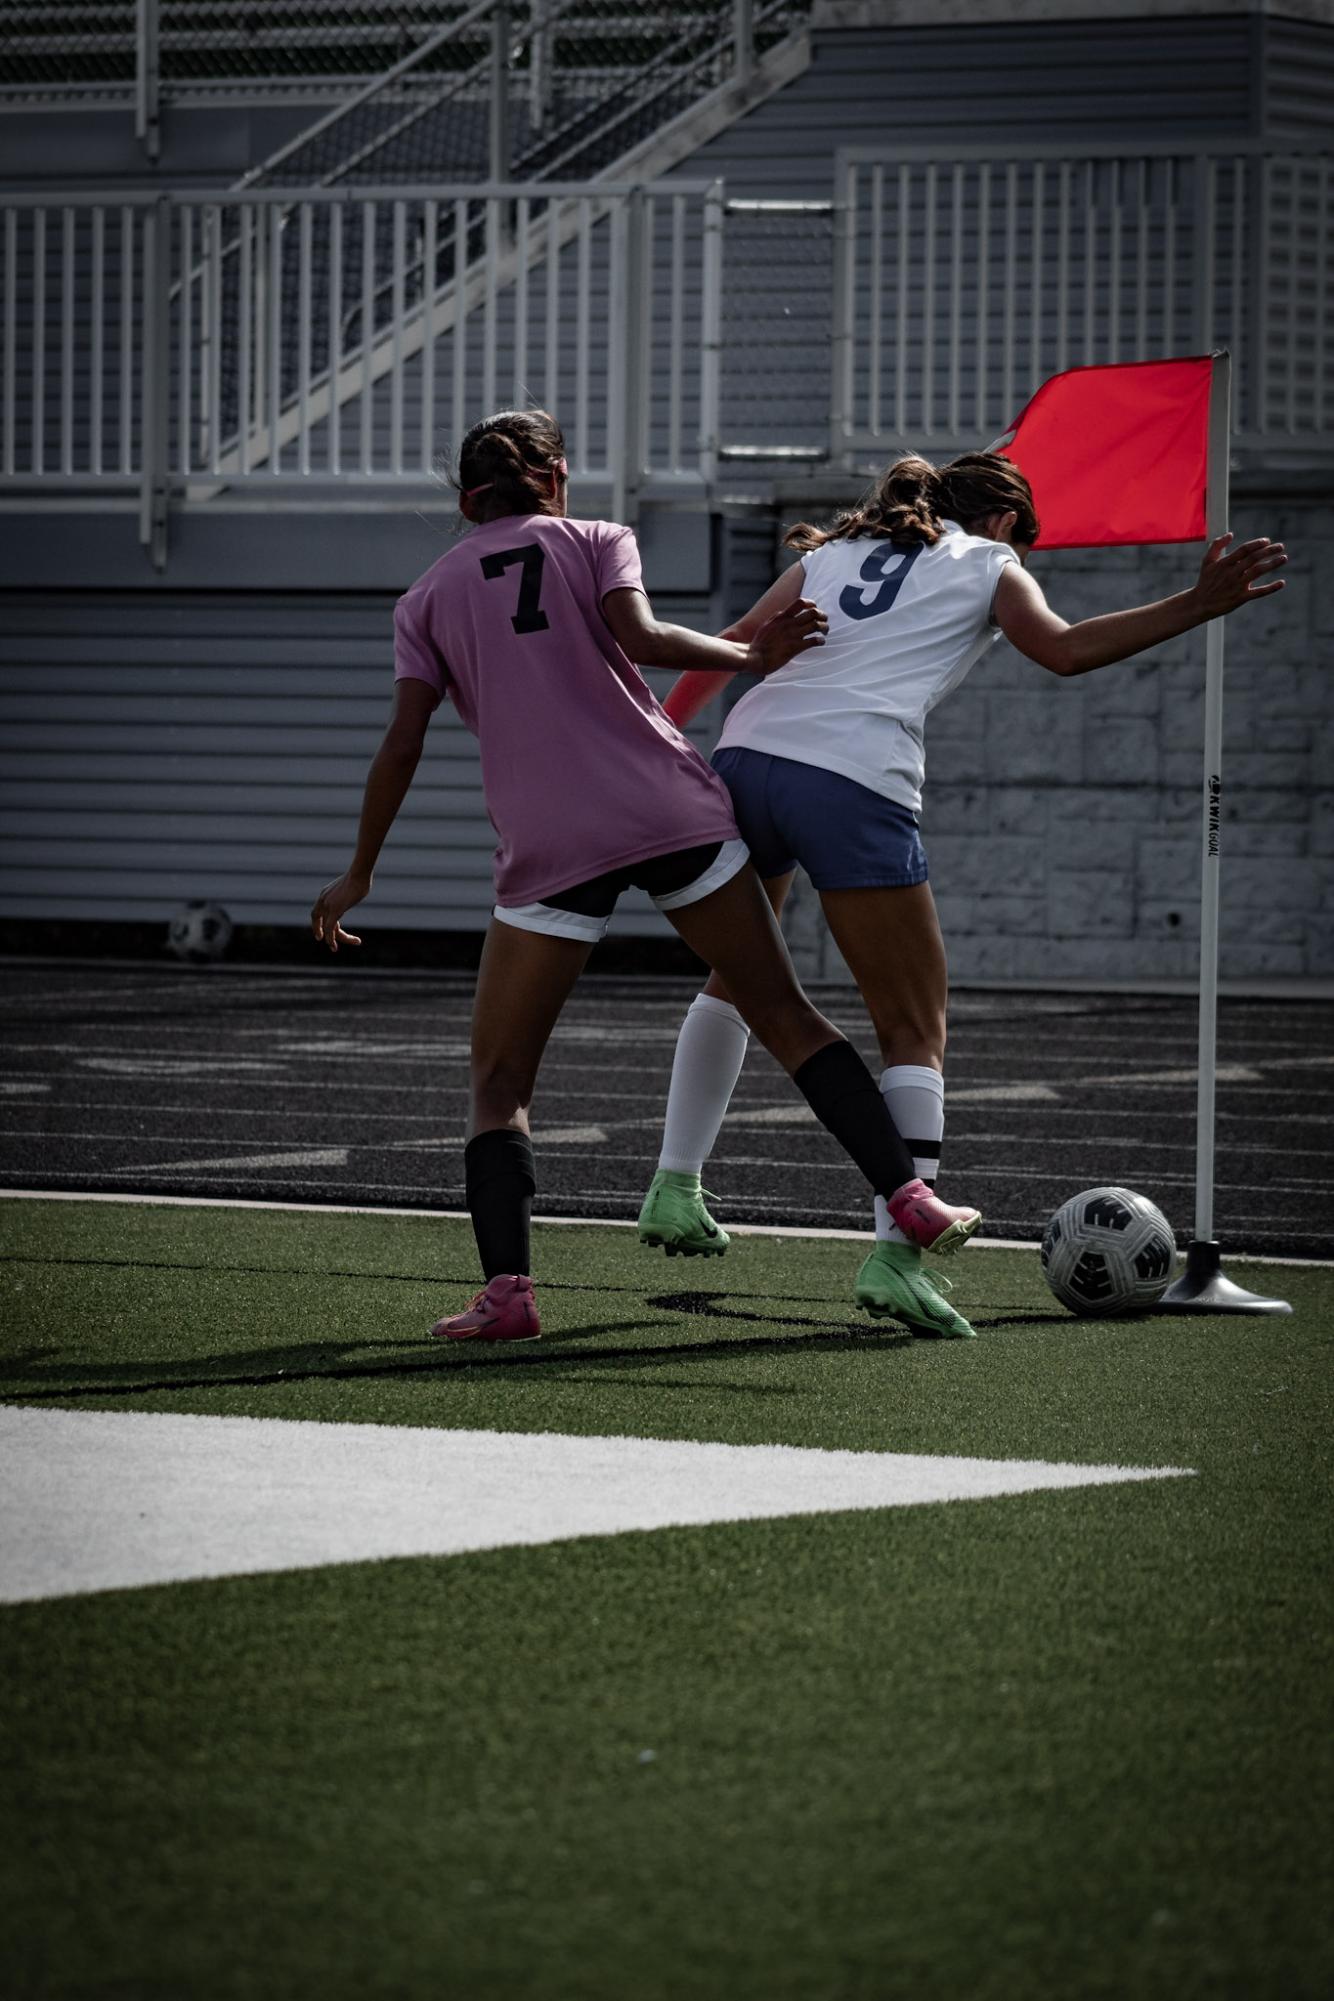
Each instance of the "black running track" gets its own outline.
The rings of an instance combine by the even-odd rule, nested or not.
[[[470,979],[459,975],[130,967],[53,962],[0,964],[1,1186],[36,1190],[149,1192],[301,1202],[461,1209]],[[963,991],[953,999],[942,1192],[982,1208],[988,1235],[1033,1239],[1064,1197],[1093,1184],[1127,1184],[1157,1201],[1185,1241],[1193,1226],[1196,1030],[1193,999],[1146,995]],[[1220,1006],[1216,1231],[1227,1252],[1334,1256],[1334,1007],[1319,1000],[1226,999]],[[548,1054],[534,1111],[541,1213],[632,1218],[654,1164],[675,1032],[695,985],[680,980],[592,978],[575,993]],[[770,1058],[753,1049],[706,1180],[724,1221],[866,1228],[865,1188]],[[814,996],[872,1062],[874,1051],[855,994],[827,988]]]

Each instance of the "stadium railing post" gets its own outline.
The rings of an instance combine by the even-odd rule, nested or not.
[[[143,245],[143,281],[140,361],[141,443],[139,536],[156,570],[164,570],[167,556],[171,289],[171,254],[173,215],[171,198],[163,193],[145,215]]]
[[[725,184],[720,179],[711,184],[704,198],[701,293],[700,428],[699,444],[700,472],[710,495],[717,477],[720,449],[723,255],[725,215]]]
[[[624,514],[618,517],[633,523],[637,518],[645,470],[647,417],[651,396],[651,376],[646,349],[652,280],[647,241],[649,208],[643,188],[635,188],[623,201],[625,224],[624,247],[624,324],[613,332],[623,341],[624,358],[620,477],[622,481]]]
[[[607,457],[610,478],[612,518],[631,523],[630,462],[630,337],[632,262],[630,245],[631,219],[629,204],[623,196],[609,203],[610,258],[608,280]]]
[[[160,149],[160,71],[159,0],[136,0],[135,42],[136,50],[135,134],[149,159],[156,160]]]
[[[529,84],[528,111],[530,131],[540,135],[545,129],[551,80],[550,73],[551,35],[549,20],[552,0],[533,0],[529,41]]]
[[[1187,1249],[1186,1271],[1167,1290],[1155,1310],[1283,1315],[1292,1311],[1289,1302],[1253,1294],[1236,1285],[1222,1272],[1220,1247],[1213,1236],[1215,1121],[1220,872],[1223,817],[1222,811],[1223,685],[1225,620],[1218,616],[1207,623],[1200,950],[1195,1234]],[[1214,355],[1209,422],[1206,533],[1210,543],[1228,529],[1231,434],[1231,356],[1225,349]]]
[[[835,194],[833,222],[833,295],[831,305],[831,414],[830,465],[847,469],[852,465],[854,343],[856,255],[854,219],[854,164],[843,159],[840,164]]]
[[[492,20],[492,49],[489,116],[489,179],[499,184],[508,180],[510,160],[510,117],[509,84],[510,9],[509,0],[496,0]]]
[[[733,79],[737,85],[746,85],[752,76],[754,64],[754,15],[753,0],[733,0],[733,22],[734,56]]]

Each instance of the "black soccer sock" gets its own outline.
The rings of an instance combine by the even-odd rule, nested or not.
[[[841,1038],[819,1050],[802,1064],[792,1078],[817,1116],[856,1163],[876,1193],[887,1197],[916,1176],[913,1159],[891,1118],[873,1078],[852,1046]]]
[[[530,1223],[535,1184],[533,1149],[528,1135],[509,1129],[494,1129],[477,1134],[465,1147],[465,1195],[486,1280],[498,1275],[528,1275],[530,1271]]]

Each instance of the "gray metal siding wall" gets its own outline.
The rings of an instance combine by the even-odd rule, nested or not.
[[[1143,140],[1206,141],[1249,135],[1256,127],[1251,88],[1252,22],[1232,17],[1033,23],[993,26],[822,31],[814,36],[812,64],[805,74],[682,164],[682,173],[725,175],[729,195],[816,198],[831,194],[834,151],[840,146],[938,140],[1081,143],[1130,137]]]
[[[157,164],[150,164],[134,134],[133,110],[87,105],[80,108],[0,112],[7,177],[14,185],[86,189],[91,185],[226,188],[312,123],[328,106],[321,100],[298,105],[232,104],[168,107],[164,120],[162,150]]]
[[[1110,139],[1204,143],[1248,136],[1258,127],[1257,19],[1233,16],[816,31],[811,65],[803,75],[682,164],[682,173],[723,176],[729,197],[827,199],[833,195],[835,154],[840,147],[902,143],[1070,143],[1073,148]],[[725,445],[818,447],[827,439],[831,388],[828,305],[833,279],[833,235],[828,218],[729,217],[725,249],[723,435]],[[733,462],[727,472],[735,491],[761,485],[770,470]]]
[[[746,613],[770,586],[790,555],[778,548],[779,532],[772,507],[766,503],[743,509],[735,508],[721,516],[716,523],[717,549],[714,603],[716,624],[720,629]]]
[[[216,899],[239,924],[304,925],[314,893],[349,859],[366,768],[389,712],[392,670],[392,594],[123,594],[7,595],[0,623],[0,917],[163,922],[190,897]],[[422,766],[386,848],[366,923],[383,928],[480,929],[491,908],[492,833],[484,810],[476,745],[445,705],[433,722]],[[708,622],[706,599],[659,599],[661,615],[700,625]],[[660,929],[661,919],[639,902],[617,922],[622,933]]]
[[[1267,20],[1264,42],[1264,132],[1266,137],[1304,139],[1319,138],[1329,143],[1334,136],[1334,30],[1276,17]]]

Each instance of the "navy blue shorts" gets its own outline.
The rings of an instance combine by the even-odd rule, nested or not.
[[[927,860],[916,819],[909,810],[857,782],[816,766],[746,748],[724,748],[715,753],[713,765],[731,793],[739,829],[758,874],[764,879],[784,874],[801,864],[817,890],[913,886],[928,880]]]

